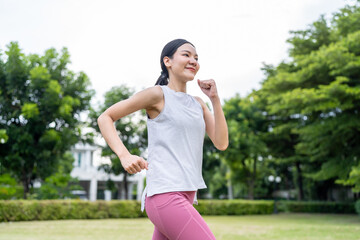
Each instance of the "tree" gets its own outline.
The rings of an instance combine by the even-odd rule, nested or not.
[[[83,138],[80,128],[82,123],[79,116],[81,112],[88,109],[90,100],[94,93],[90,88],[90,82],[86,74],[82,72],[75,74],[67,68],[70,58],[68,50],[64,47],[59,54],[55,49],[48,49],[42,57],[36,54],[24,55],[16,42],[11,42],[7,47],[6,56],[0,56],[0,84],[1,88],[0,99],[0,129],[5,129],[8,136],[8,141],[0,146],[0,158],[1,166],[10,171],[23,183],[25,199],[35,179],[44,179],[56,172],[59,163],[71,146]]]
[[[288,64],[283,62],[276,67],[264,64],[262,69],[267,77],[264,81],[263,88],[257,91],[259,104],[265,113],[268,124],[268,131],[264,136],[264,140],[268,148],[268,153],[271,157],[271,162],[270,167],[275,170],[273,174],[280,175],[286,184],[286,189],[290,189],[297,188],[297,200],[304,200],[303,166],[307,162],[307,158],[297,154],[295,147],[299,140],[299,135],[292,130],[295,129],[301,124],[302,119],[297,115],[291,115],[279,113],[272,113],[269,109],[269,100],[272,96],[276,96],[280,92],[286,91],[287,86],[285,84],[280,87],[272,87],[271,89],[267,89],[264,85],[267,84],[272,85],[267,82],[274,77],[277,76],[276,74],[282,71],[287,72],[291,72],[295,71],[295,66],[290,63]]]
[[[221,154],[221,155],[230,168],[233,182],[244,183],[247,187],[247,195],[249,199],[254,199],[255,193],[256,184],[259,178],[259,174],[266,175],[266,170],[264,169],[265,159],[267,155],[267,150],[266,145],[263,140],[263,134],[267,132],[267,126],[266,119],[260,107],[259,109],[257,98],[259,97],[254,93],[245,98],[242,98],[238,95],[226,101],[223,107],[224,112],[229,128],[229,148]],[[260,179],[264,179],[262,175]]]
[[[199,197],[203,194],[210,194],[210,198],[219,198],[224,196],[229,195],[227,187],[227,180],[226,176],[228,168],[224,161],[220,157],[219,150],[216,149],[210,138],[206,135],[204,140],[203,155],[203,177],[208,187],[207,189],[201,189],[198,191]]]
[[[360,193],[360,164],[356,166],[353,166],[349,174],[349,178],[345,180],[340,180],[342,179],[337,180],[337,183],[349,186],[352,186],[352,189],[354,193]]]
[[[289,63],[283,63],[269,71],[266,79],[263,83],[261,91],[266,96],[267,106],[267,111],[276,118],[277,122],[273,132],[281,134],[285,132],[284,137],[295,136],[291,145],[295,151],[283,159],[293,158],[293,162],[297,161],[303,164],[301,168],[307,177],[318,182],[325,181],[329,183],[350,183],[348,180],[357,175],[356,170],[359,163],[360,145],[360,120],[359,116],[360,102],[360,23],[360,15],[359,0],[355,6],[347,6],[334,15],[329,25],[322,16],[319,21],[312,24],[308,30],[293,32],[294,36],[289,41],[292,45],[290,52],[292,59]]]
[[[147,134],[145,118],[145,110],[124,117],[115,122],[115,126],[122,141],[131,154],[143,156],[147,147]],[[112,105],[120,101],[128,98],[134,94],[134,90],[124,85],[116,87],[112,87],[109,91],[105,93],[105,100],[98,110],[92,109],[90,114],[91,122],[91,127],[95,129],[99,133],[101,132],[97,124],[97,117]],[[99,167],[109,174],[113,173],[113,174],[117,175],[124,174],[123,187],[125,191],[125,199],[128,195],[127,180],[129,174],[124,170],[118,157],[111,149],[108,145],[102,147],[102,155],[110,158],[112,164],[105,164]],[[107,184],[110,186],[113,184],[109,183]]]
[[[290,57],[295,57],[305,55],[310,53],[313,51],[318,49],[323,46],[326,46],[336,39],[331,39],[331,31],[326,20],[324,16],[322,15],[319,20],[310,25],[308,29],[304,30],[294,31],[290,31],[292,37],[286,41],[292,45],[289,52]]]
[[[74,167],[73,162],[74,164],[74,158],[71,152],[66,152],[58,166],[57,171],[53,174],[45,179],[42,183],[40,188],[34,189],[33,193],[31,197],[38,199],[60,199],[73,198],[77,198],[77,196],[73,194],[73,190],[84,190],[79,184],[78,179],[71,177],[70,173]]]

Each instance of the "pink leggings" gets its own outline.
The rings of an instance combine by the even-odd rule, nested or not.
[[[196,191],[183,191],[181,192],[171,192],[154,195],[150,197],[146,197],[145,206],[146,211],[149,218],[155,226],[152,240],[214,240],[215,237],[204,220],[192,204]]]

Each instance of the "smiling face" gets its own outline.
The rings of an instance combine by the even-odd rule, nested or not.
[[[186,43],[179,47],[174,54],[172,58],[166,57],[164,59],[164,63],[168,70],[170,79],[174,77],[177,79],[184,81],[188,81],[193,80],[200,67],[198,60],[198,56],[195,48],[190,44]]]

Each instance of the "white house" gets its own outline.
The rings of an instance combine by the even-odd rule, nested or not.
[[[71,176],[76,178],[79,180],[79,184],[84,188],[84,191],[76,191],[73,193],[81,197],[80,198],[92,201],[99,199],[109,200],[114,199],[125,199],[125,194],[123,182],[123,174],[116,176],[112,174],[110,175],[106,173],[102,170],[98,170],[99,165],[103,163],[111,163],[108,159],[101,157],[101,148],[93,145],[78,143],[73,147],[71,151],[74,157],[74,167],[71,173]],[[135,199],[140,200],[144,185],[145,172],[141,172],[134,175],[130,175],[127,177],[128,187],[128,199]],[[114,182],[118,192],[113,193],[107,189],[106,184],[109,178]],[[135,187],[136,189],[136,197],[132,195]]]

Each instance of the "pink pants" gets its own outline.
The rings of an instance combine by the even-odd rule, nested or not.
[[[192,204],[196,191],[183,191],[181,192],[171,192],[154,195],[150,197],[146,197],[145,206],[146,211],[149,218],[155,226],[152,240],[214,240],[215,237],[204,220]]]

